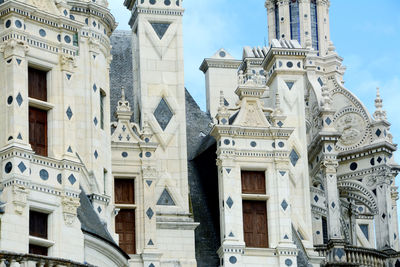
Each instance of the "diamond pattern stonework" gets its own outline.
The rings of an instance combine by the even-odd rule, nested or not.
[[[161,195],[158,201],[157,200],[157,205],[170,206],[175,206],[175,203],[172,198],[170,194],[167,190],[168,189],[164,189],[164,190]]]
[[[233,204],[233,201],[231,197],[228,197],[227,202],[226,200],[226,204],[227,204],[229,208],[232,208]]]
[[[293,148],[292,150],[289,156],[290,156],[290,160],[293,166],[295,167],[299,159],[299,157],[297,153]]]
[[[151,25],[159,38],[161,40],[165,34],[168,29],[170,25],[169,23],[158,23],[153,22]]]
[[[153,217],[154,213],[152,209],[150,207],[146,212],[146,214],[150,220],[152,217]]]
[[[167,103],[164,98],[162,98],[159,104],[154,112],[154,116],[162,129],[164,131],[168,125],[173,116],[173,114]]]

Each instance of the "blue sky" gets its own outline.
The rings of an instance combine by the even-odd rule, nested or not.
[[[331,38],[340,56],[344,57],[344,63],[347,67],[345,78],[345,86],[359,97],[373,114],[376,86],[381,87],[381,92],[384,102],[384,107],[387,111],[389,120],[392,124],[392,132],[396,142],[400,142],[400,120],[396,118],[400,113],[400,16],[398,10],[400,10],[400,1],[394,0],[377,1],[373,0],[331,0],[330,16],[331,28]],[[203,110],[205,106],[204,76],[199,67],[204,58],[212,56],[218,49],[223,48],[240,60],[243,46],[262,46],[267,41],[267,17],[264,5],[264,0],[185,0],[183,4],[186,9],[184,17],[185,77],[185,85]],[[128,21],[131,13],[123,7],[123,0],[110,0],[110,7],[119,24],[118,30],[129,30]],[[400,162],[398,154],[396,161]]]

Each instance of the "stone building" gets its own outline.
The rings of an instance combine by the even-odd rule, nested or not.
[[[336,53],[329,32],[329,0],[267,0],[269,47],[244,47],[242,60],[235,59],[223,48],[200,64],[206,80],[207,112],[202,111],[184,87],[182,21],[184,11],[182,0],[125,0],[120,3],[131,11],[130,31],[115,31],[116,20],[109,11],[107,0],[2,0],[0,4],[1,23],[0,92],[0,155],[1,159],[0,194],[0,266],[129,266],[133,267],[212,266],[400,266],[397,205],[398,195],[394,180],[400,169],[392,156],[396,150],[378,89],[375,103],[376,109],[372,116],[352,92],[344,87],[342,58]]]

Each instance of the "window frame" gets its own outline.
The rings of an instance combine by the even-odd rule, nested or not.
[[[40,152],[40,154],[32,148],[35,151],[36,155],[47,157],[48,157],[49,153],[49,118],[49,114],[51,111],[55,106],[54,104],[48,102],[50,87],[50,83],[51,69],[39,67],[35,65],[29,64],[28,65],[27,71],[28,79],[28,104],[29,108],[33,108],[41,110],[46,112],[47,116],[46,123],[45,143],[46,153],[42,154]],[[37,71],[46,73],[46,82],[45,80],[46,88],[46,99],[39,99],[29,94],[30,89],[29,88],[30,85],[29,82],[30,69]],[[30,132],[29,134],[29,140],[31,137]],[[29,117],[28,120],[29,122]],[[30,141],[29,142],[31,145]]]
[[[249,249],[269,249],[270,247],[269,233],[268,214],[268,201],[270,197],[268,193],[267,182],[267,172],[265,169],[263,170],[241,169],[240,174],[241,172],[241,188],[243,188],[243,181],[242,176],[243,172],[256,172],[263,173],[263,174],[265,181],[265,191],[263,194],[259,193],[243,193],[243,189],[241,189],[242,195],[241,193],[242,201],[242,207],[243,237],[243,241],[246,243],[245,239],[244,226],[244,216],[243,203],[246,202],[252,202],[250,201],[259,202],[264,202],[265,204],[266,209],[265,213],[266,217],[266,229],[267,233],[266,240],[267,246],[265,247],[250,247],[246,244],[246,248]]]

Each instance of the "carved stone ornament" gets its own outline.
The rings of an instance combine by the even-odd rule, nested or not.
[[[60,54],[60,66],[62,71],[66,71],[73,72],[73,70],[75,67],[75,61],[74,57],[70,56],[66,54]]]
[[[29,191],[26,187],[19,185],[14,185],[13,188],[13,200],[12,202],[14,205],[16,213],[21,214],[22,214],[25,207],[27,203],[27,197],[29,193]]]
[[[77,209],[80,205],[80,202],[78,198],[64,196],[62,200],[63,214],[65,223],[70,226],[73,224],[77,214]]]
[[[359,144],[365,134],[366,130],[366,124],[363,118],[358,114],[353,112],[351,113],[346,113],[336,119],[335,124],[335,128],[342,134],[340,140],[339,138],[338,144],[345,147],[350,146],[354,146]]]
[[[150,166],[146,166],[142,168],[142,171],[143,177],[148,178],[156,178],[157,174],[157,170],[154,167]]]
[[[26,54],[29,50],[29,46],[25,42],[18,40],[11,39],[4,42],[3,43],[0,48],[0,52],[3,52],[4,54],[4,58],[7,58],[15,55],[21,57],[25,57]]]
[[[27,0],[27,3],[36,7],[41,10],[51,12],[49,13],[57,14],[59,11],[56,6],[56,3],[60,1],[50,0]]]
[[[339,167],[338,161],[332,159],[328,159],[321,162],[321,167],[326,168],[326,172],[329,173],[336,173],[337,169],[338,165]]]

